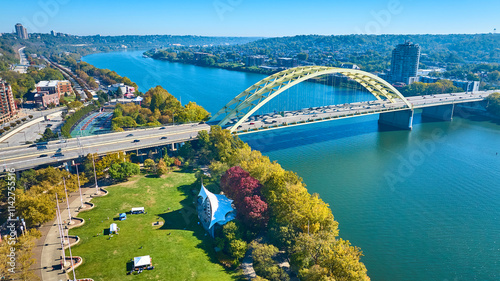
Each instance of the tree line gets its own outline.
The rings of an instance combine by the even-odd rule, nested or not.
[[[118,131],[128,128],[132,128],[140,126],[159,126],[163,124],[198,122],[208,120],[210,114],[202,107],[191,101],[183,107],[178,99],[177,99],[166,90],[159,85],[147,91],[144,95],[141,104],[130,103],[124,104],[117,104],[114,110],[112,122],[112,126],[113,130]]]
[[[277,249],[283,250],[291,261],[292,269],[304,280],[369,280],[364,264],[360,260],[362,253],[360,249],[351,245],[349,241],[338,238],[338,224],[335,220],[329,207],[317,194],[309,194],[303,181],[297,174],[283,169],[277,162],[272,162],[258,151],[253,150],[245,143],[218,126],[214,126],[209,133],[203,131],[199,133],[197,140],[183,146],[183,151],[178,151],[187,159],[196,160],[201,165],[209,165],[211,177],[204,180],[214,193],[220,190],[233,200],[238,213],[237,220],[225,224],[217,235],[216,244],[222,250],[224,255],[219,257],[222,263],[231,266],[238,265],[249,246],[249,242],[258,236],[264,234],[266,242],[251,244],[263,254],[253,262],[261,276],[269,280],[288,280],[287,275],[278,267],[274,258],[277,254]]]

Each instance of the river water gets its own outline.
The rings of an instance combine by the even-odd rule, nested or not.
[[[500,154],[500,124],[473,116],[466,118],[455,117],[452,122],[423,121],[417,113],[412,131],[379,129],[376,116],[360,117],[241,136],[244,141],[279,163],[286,169],[295,171],[302,177],[311,193],[318,193],[323,200],[328,203],[340,225],[340,236],[363,250],[363,261],[372,280],[500,280]],[[235,96],[265,76],[261,75],[159,61],[143,58],[140,51],[131,51],[89,55],[83,59],[97,67],[111,69],[137,83],[142,92],[157,85],[161,85],[184,103],[195,101],[213,114]],[[372,97],[358,91],[337,89],[326,89],[330,97],[321,101],[325,103],[343,103]],[[300,87],[325,93],[325,87],[308,83]],[[267,110],[276,110],[276,105],[269,105]]]

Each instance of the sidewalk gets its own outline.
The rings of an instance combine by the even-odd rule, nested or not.
[[[61,267],[62,256],[59,232],[56,222],[56,218],[54,220],[45,224],[40,228],[43,236],[38,240],[36,249],[34,251],[37,261],[36,268],[36,274],[41,277],[41,281],[64,281],[68,280],[68,274],[64,273]],[[68,195],[70,203],[70,209],[72,217],[77,216],[78,209],[81,205],[79,192],[78,191]],[[90,202],[92,193],[93,195],[96,191],[94,187],[82,188],[83,203]],[[64,202],[60,207],[62,220],[66,222],[66,226],[69,219],[67,206]],[[77,276],[77,278],[83,278],[89,276]],[[64,233],[67,234],[67,228]]]

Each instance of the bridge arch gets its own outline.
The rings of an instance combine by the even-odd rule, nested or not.
[[[324,75],[338,73],[350,78],[360,84],[379,100],[383,97],[387,99],[392,103],[396,103],[395,99],[400,99],[405,103],[408,108],[412,108],[411,103],[396,89],[386,81],[379,77],[370,73],[359,70],[319,66],[307,66],[292,68],[279,72],[261,80],[244,91],[234,98],[213,116],[210,121],[214,121],[220,116],[225,114],[224,118],[217,125],[224,126],[235,117],[240,119],[231,127],[230,131],[232,132],[260,108],[268,102],[283,92],[292,87],[309,79]]]

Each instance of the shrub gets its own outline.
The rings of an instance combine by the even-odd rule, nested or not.
[[[29,117],[31,120],[34,116],[33,115],[29,115]]]
[[[22,120],[24,123],[27,119],[28,118],[22,118]]]
[[[22,122],[20,120],[16,120],[16,123],[19,124]]]
[[[6,131],[10,130],[10,127],[9,126],[5,126],[4,129]]]

